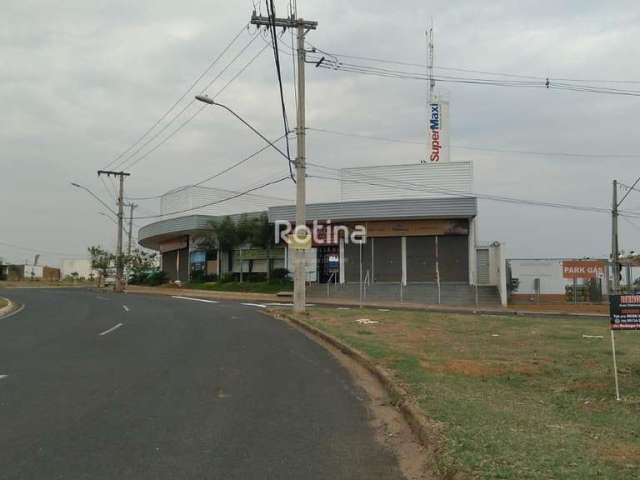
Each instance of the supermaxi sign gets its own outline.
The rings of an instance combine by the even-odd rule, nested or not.
[[[445,162],[449,162],[448,127],[448,113],[449,107],[447,102],[441,101],[430,103],[429,121],[428,128],[428,143],[429,147],[428,158],[431,163]]]

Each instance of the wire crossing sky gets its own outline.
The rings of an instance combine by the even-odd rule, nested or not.
[[[604,256],[609,248],[607,214],[494,201],[488,197],[526,199],[552,204],[609,207],[613,178],[628,186],[638,177],[640,86],[640,30],[636,2],[561,1],[548,8],[534,1],[461,2],[408,0],[392,8],[381,0],[305,2],[273,1],[279,16],[296,7],[300,16],[317,20],[322,27],[310,39],[307,72],[307,161],[328,168],[418,163],[424,158],[427,115],[426,27],[434,23],[436,91],[449,99],[451,111],[451,159],[474,162],[474,191],[488,196],[479,200],[479,241],[505,241],[508,256]],[[201,184],[241,193],[259,186],[259,194],[293,199],[293,182],[269,183],[287,170],[281,156],[224,111],[193,103],[193,94],[204,92],[233,109],[271,140],[283,136],[283,111],[296,112],[290,31],[277,36],[282,92],[281,97],[274,67],[271,34],[248,26],[253,2],[234,2],[141,0],[137,2],[69,0],[62,6],[41,1],[37,8],[18,0],[3,1],[3,34],[0,38],[0,53],[7,67],[0,89],[4,122],[0,132],[3,187],[0,191],[1,256],[18,260],[25,255],[15,246],[42,250],[43,260],[55,265],[62,254],[84,255],[88,245],[115,246],[113,226],[97,201],[69,186],[72,181],[89,187],[107,203],[114,203],[114,185],[96,178],[96,170],[106,165],[132,170],[125,186],[126,197],[141,199],[140,217],[152,217],[159,212],[158,195],[187,186]],[[309,177],[309,201],[335,201],[340,195],[335,181]],[[636,218],[621,223],[621,244],[628,249],[640,242]],[[640,193],[633,190],[625,201],[625,210],[640,212]],[[266,4],[255,0],[259,13],[266,14]]]

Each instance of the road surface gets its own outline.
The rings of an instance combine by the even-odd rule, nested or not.
[[[260,313],[260,307],[231,302],[214,303],[159,296],[122,295],[79,289],[0,290],[0,294],[26,305],[22,313],[0,320],[0,479],[364,479],[402,479],[394,456],[374,439],[362,393],[331,355],[299,332]]]

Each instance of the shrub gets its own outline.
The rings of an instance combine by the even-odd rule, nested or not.
[[[151,286],[155,286],[163,284],[168,281],[168,277],[165,271],[157,271],[148,275],[145,283]]]
[[[271,278],[274,280],[282,280],[287,279],[289,275],[289,271],[285,268],[277,268],[272,270],[271,274]]]
[[[229,283],[234,281],[235,280],[234,276],[235,277],[233,273],[228,272],[221,275],[220,279],[220,283]]]
[[[266,272],[250,272],[252,273],[247,273],[243,274],[243,280],[245,280],[249,282],[262,282],[266,281]]]

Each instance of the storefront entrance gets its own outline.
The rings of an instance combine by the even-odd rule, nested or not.
[[[340,263],[339,248],[336,244],[331,246],[323,246],[317,248],[318,268],[318,276],[319,283],[338,283],[340,274]]]

